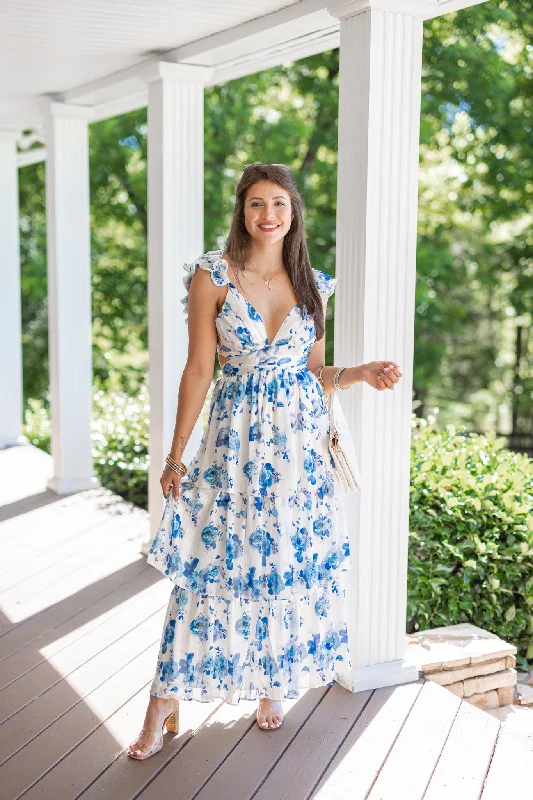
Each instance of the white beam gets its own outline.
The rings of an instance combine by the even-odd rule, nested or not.
[[[404,376],[394,390],[379,393],[365,384],[340,398],[355,440],[364,481],[364,492],[348,499],[348,518],[355,520],[353,535],[353,572],[348,596],[353,613],[349,629],[354,655],[354,676],[358,690],[396,684],[418,678],[416,668],[404,662],[410,465],[411,406],[416,255],[417,184],[421,80],[422,18],[384,10],[356,11],[358,3],[350,3],[354,16],[348,16],[344,7],[341,20],[337,216],[337,278],[342,289],[335,302],[335,364],[358,364],[386,358],[398,363]]]
[[[2,377],[2,391],[0,391],[0,448],[22,443],[26,441],[21,432],[22,414],[22,364],[19,222],[18,174],[17,165],[17,147],[18,131],[0,130],[0,251],[1,281],[0,304],[0,370]]]
[[[22,167],[31,165],[42,162],[46,160],[46,147],[40,147],[24,152],[17,153],[17,164],[19,168]]]
[[[307,57],[339,46],[339,24],[336,9],[346,8],[346,15],[358,14],[370,7],[398,13],[414,15],[423,20],[476,5],[487,0],[356,0],[331,4],[332,13],[328,13],[327,0],[302,0],[296,3],[252,19],[245,23],[158,54],[131,66],[68,89],[56,98],[62,102],[94,108],[93,120],[100,120],[147,106],[146,87],[139,75],[143,70],[162,61],[212,67],[213,74],[206,82],[206,86],[218,84],[282,64]],[[38,101],[0,120],[0,126],[37,130],[42,123],[42,109]]]
[[[163,512],[164,500],[159,482],[172,441],[174,431],[180,378],[187,359],[188,343],[187,327],[180,300],[185,294],[183,264],[192,260],[204,250],[204,207],[203,194],[204,172],[204,84],[212,75],[211,68],[162,62],[146,69],[143,75],[148,84],[148,277],[150,429],[149,434],[150,468],[149,472],[148,503],[151,520],[151,537],[155,534]],[[190,461],[200,445],[201,427],[199,419],[187,444],[184,461]],[[142,548],[147,553],[148,540]]]
[[[53,475],[47,487],[61,495],[98,486],[98,481],[92,475],[91,433],[92,391],[92,359],[89,207],[88,123],[92,111],[50,101],[45,118],[45,130],[48,154],[46,172],[49,344],[51,399]]]
[[[357,15],[371,9],[377,11],[386,11],[398,14],[415,16],[422,20],[427,20],[482,3],[487,0],[341,0],[336,2],[330,2],[328,7],[331,14],[340,19]]]

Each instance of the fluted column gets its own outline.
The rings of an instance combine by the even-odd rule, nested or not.
[[[49,354],[51,401],[53,475],[47,487],[60,495],[100,486],[93,474],[91,438],[92,396],[92,359],[89,190],[88,123],[93,112],[86,107],[49,101],[45,105],[44,124],[47,150],[46,177],[48,287]]]
[[[341,290],[335,301],[335,364],[359,364],[379,359],[390,359],[399,364],[404,377],[392,391],[377,392],[365,384],[341,395],[341,401],[357,445],[364,491],[348,501],[348,518],[353,520],[353,576],[349,587],[350,631],[358,690],[415,680],[418,672],[404,661],[410,467],[410,426],[412,390],[416,260],[418,155],[421,79],[422,19],[412,13],[402,13],[402,6],[412,12],[417,2],[382,3],[378,9],[373,0],[357,1],[330,5],[329,11],[340,20],[340,71],[336,273]]]
[[[0,262],[2,289],[0,296],[0,375],[3,389],[0,393],[0,448],[22,443],[26,440],[21,434],[22,412],[22,364],[20,266],[17,140],[19,135],[18,131],[0,130]]]
[[[180,378],[187,359],[188,337],[181,299],[185,293],[183,264],[192,260],[202,252],[204,247],[204,85],[213,73],[209,67],[160,62],[141,76],[148,82],[148,279],[150,431],[149,436],[150,462],[148,500],[152,536],[163,514],[164,500],[159,481],[172,441],[175,423]],[[201,423],[199,419],[184,451],[184,461],[191,460],[201,442]]]

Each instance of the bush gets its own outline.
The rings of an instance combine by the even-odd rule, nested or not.
[[[51,421],[49,411],[49,405],[38,399],[28,398],[28,407],[25,412],[25,420],[22,426],[22,434],[27,438],[30,443],[48,453],[51,454]]]
[[[147,510],[148,502],[148,469],[149,465],[148,446],[149,406],[145,381],[136,397],[118,391],[106,392],[99,390],[95,392],[93,403],[92,434],[92,453],[94,461],[94,473],[104,487]],[[42,401],[31,399],[28,403],[22,432],[32,444],[50,453],[51,424],[48,411]]]
[[[503,448],[504,440],[491,433],[484,435],[470,434],[463,428],[456,430],[452,424],[443,429],[413,417],[413,435],[411,461],[410,522],[407,611],[409,632],[467,621],[488,630],[518,647],[517,663],[527,669],[533,656],[533,576],[532,572],[533,538],[533,459]]]
[[[94,468],[95,473],[103,486],[146,510],[148,509],[148,480],[149,458],[148,452],[149,418],[150,409],[146,382],[142,382],[137,396],[133,397],[125,393],[116,391],[107,393],[100,389],[94,394],[92,432]]]

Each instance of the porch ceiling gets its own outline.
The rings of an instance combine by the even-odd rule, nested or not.
[[[117,107],[118,112],[144,104],[144,85],[136,76],[136,65],[159,59],[214,66],[217,71],[216,82],[256,71],[265,67],[265,51],[285,45],[288,40],[321,38],[325,28],[338,32],[339,22],[326,11],[326,0],[232,0],[232,4],[217,0],[79,0],[74,3],[63,0],[8,0],[0,13],[0,74],[10,77],[0,84],[0,128],[35,127],[42,117],[42,99],[48,97],[63,101],[96,107],[102,105],[98,118],[114,113],[114,103],[121,100],[126,105]],[[308,48],[300,55],[296,46],[296,59],[313,51]],[[325,49],[323,42],[313,52]]]
[[[5,78],[0,85],[0,129],[40,129],[49,99],[92,107],[94,121],[146,105],[146,86],[140,75],[140,68],[158,60],[213,66],[212,85],[339,46],[339,19],[328,11],[328,4],[335,13],[359,13],[370,5],[376,8],[418,15],[425,19],[479,3],[483,0],[303,0],[216,0],[4,0],[0,13],[0,73]]]

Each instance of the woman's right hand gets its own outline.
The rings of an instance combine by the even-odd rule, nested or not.
[[[164,470],[160,480],[160,482],[165,499],[167,499],[171,491],[174,499],[179,498],[179,487],[182,476],[173,470],[167,465]]]

